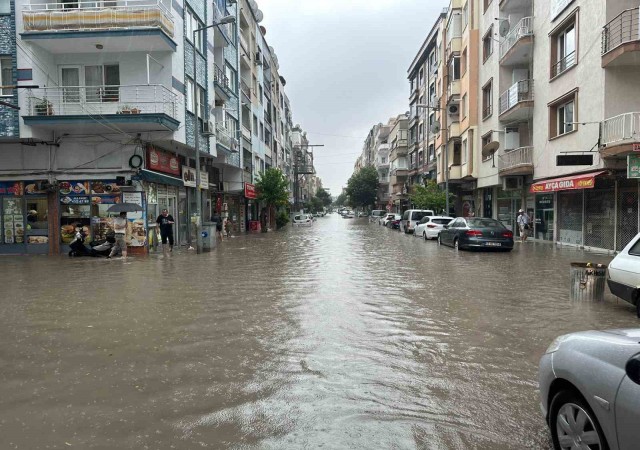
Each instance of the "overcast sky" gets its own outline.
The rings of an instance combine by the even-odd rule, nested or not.
[[[262,24],[267,28],[266,39],[278,56],[281,74],[287,80],[286,91],[291,101],[294,124],[299,123],[307,132],[311,144],[325,144],[314,150],[317,171],[324,184],[334,196],[338,195],[353,171],[353,165],[362,148],[364,139],[372,126],[408,110],[409,87],[407,77],[407,69],[430,30],[437,16],[449,4],[449,0],[257,0],[265,16]]]

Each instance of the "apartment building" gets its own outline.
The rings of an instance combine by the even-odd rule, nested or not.
[[[397,116],[394,124],[390,131],[388,139],[390,144],[389,167],[390,176],[389,183],[391,197],[392,211],[398,213],[402,212],[408,208],[408,166],[408,125],[409,117],[405,114]]]
[[[238,232],[246,230],[250,219],[257,219],[258,214],[252,182],[259,171],[273,164],[274,141],[284,149],[288,145],[280,130],[272,132],[274,116],[291,124],[291,115],[279,113],[284,105],[284,79],[278,75],[271,87],[278,95],[277,107],[267,109],[267,126],[256,152],[261,158],[255,165],[251,121],[258,109],[251,106],[243,121],[244,94],[239,68],[247,56],[238,25],[248,13],[252,22],[251,70],[267,65],[269,76],[259,70],[260,85],[277,75],[277,57],[264,41],[265,31],[258,27],[260,12],[253,0],[242,10],[236,1],[216,0],[210,3],[199,1],[140,0],[135,2],[36,2],[22,0],[0,3],[3,39],[0,39],[0,61],[3,86],[19,85],[15,88],[3,88],[0,109],[0,137],[3,151],[0,157],[0,211],[3,233],[0,237],[0,253],[55,253],[67,251],[71,229],[77,225],[85,227],[90,240],[103,238],[111,219],[106,211],[111,204],[126,201],[140,204],[144,211],[130,215],[133,230],[129,253],[145,253],[149,247],[149,233],[160,210],[166,207],[175,218],[177,243],[192,243],[196,220],[207,221],[216,211],[233,221]],[[259,97],[249,92],[256,104],[271,103],[271,96]],[[213,24],[220,25],[198,32],[193,31]],[[19,105],[19,111],[6,105]],[[195,173],[199,161],[200,177]],[[202,205],[197,205],[200,190]]]
[[[379,186],[376,209],[384,209],[390,204],[390,164],[389,160],[390,154],[389,134],[395,122],[395,118],[391,118],[386,125],[379,124],[375,127],[375,131],[373,135],[372,150],[374,165],[378,173]]]

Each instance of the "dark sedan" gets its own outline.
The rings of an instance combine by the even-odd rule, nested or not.
[[[472,217],[464,218],[460,217],[453,220],[442,230],[438,236],[438,244],[451,246],[457,249],[491,249],[511,251],[514,245],[513,232],[508,229],[500,222],[494,219],[488,218],[478,218]]]

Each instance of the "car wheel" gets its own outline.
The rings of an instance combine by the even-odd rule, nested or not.
[[[424,233],[423,231],[423,237],[426,242],[428,239],[428,238],[425,231]]]
[[[601,428],[593,411],[580,395],[573,391],[568,390],[559,392],[552,400],[550,410],[550,428],[555,450],[568,450],[576,448],[608,450],[609,448]]]

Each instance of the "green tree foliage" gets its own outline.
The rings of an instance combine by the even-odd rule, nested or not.
[[[340,207],[346,205],[348,200],[346,193],[342,193],[340,194],[339,194],[334,203],[334,204],[336,207]]]
[[[319,188],[316,193],[315,197],[321,200],[324,207],[329,207],[332,203],[332,198],[331,196],[326,190]]]
[[[286,211],[281,211],[276,217],[276,225],[277,229],[278,229],[282,228],[288,224],[289,220],[289,216]]]
[[[317,197],[312,197],[309,201],[308,205],[311,212],[315,213],[323,210],[323,203],[321,199],[316,196]]]
[[[364,167],[352,176],[348,181],[346,190],[351,206],[356,207],[368,207],[374,205],[377,198],[378,184],[378,171],[373,167]]]
[[[412,203],[419,209],[430,209],[437,212],[442,211],[446,206],[446,193],[439,188],[435,180],[428,180],[425,186],[417,185],[413,185],[412,194],[410,195]],[[450,195],[450,202],[454,197]]]
[[[258,192],[258,199],[264,202],[269,206],[283,206],[288,204],[289,194],[289,183],[285,175],[278,168],[270,168],[260,175],[260,177],[256,183],[256,188]]]

